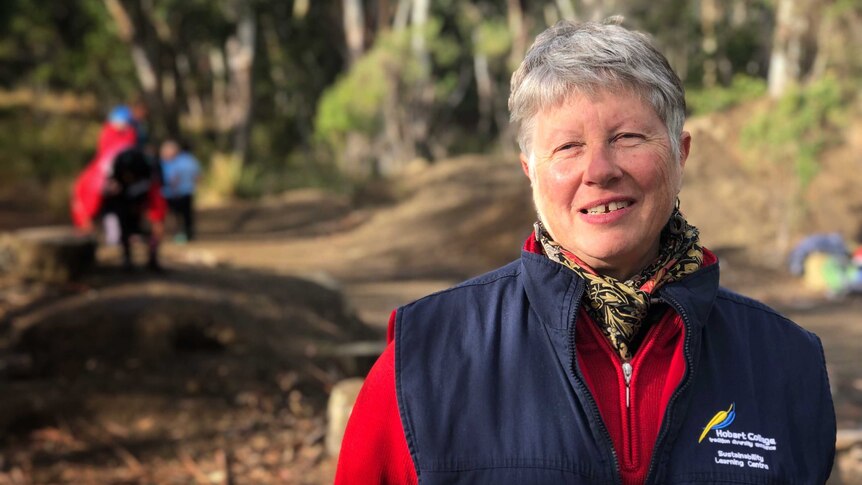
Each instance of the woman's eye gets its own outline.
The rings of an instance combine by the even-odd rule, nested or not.
[[[577,148],[580,144],[573,142],[572,143],[568,143],[560,146],[554,151],[556,152],[560,152],[569,150]]]
[[[633,144],[642,141],[644,138],[644,136],[636,133],[621,133],[614,137],[612,141],[619,142],[626,144]]]

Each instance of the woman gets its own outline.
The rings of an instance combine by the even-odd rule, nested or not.
[[[509,103],[512,121],[518,126],[522,168],[531,182],[538,220],[519,261],[396,310],[390,321],[390,344],[371,372],[356,403],[342,448],[336,483],[571,483],[575,484],[824,483],[830,472],[834,453],[835,419],[820,342],[816,337],[761,304],[719,288],[717,258],[699,243],[697,228],[688,224],[678,209],[683,170],[691,145],[691,136],[683,130],[685,104],[682,83],[647,38],[613,23],[561,23],[540,35],[513,76]]]

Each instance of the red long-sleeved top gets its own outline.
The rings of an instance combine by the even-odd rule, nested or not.
[[[671,310],[649,330],[632,361],[633,370],[629,387],[629,407],[626,406],[626,386],[619,357],[586,312],[582,309],[576,331],[576,346],[579,364],[587,385],[594,397],[615,449],[623,485],[641,485],[646,479],[653,449],[667,405],[673,392],[681,382],[685,369],[683,354],[684,328],[681,317]],[[342,445],[335,481],[336,485],[357,484],[414,484],[418,482],[414,465],[410,456],[399,413],[395,389],[394,334],[395,311],[390,318],[387,336],[388,345],[370,372],[353,408]],[[711,252],[704,250],[704,267],[718,261]]]

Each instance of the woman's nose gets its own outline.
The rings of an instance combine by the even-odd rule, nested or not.
[[[616,161],[615,155],[611,148],[606,144],[595,144],[588,150],[583,179],[584,183],[590,185],[605,186],[618,179],[622,176],[622,171]]]

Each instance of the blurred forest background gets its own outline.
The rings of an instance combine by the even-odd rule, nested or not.
[[[392,308],[514,259],[535,218],[506,109],[510,77],[535,35],[561,19],[596,20],[622,14],[626,25],[649,33],[685,83],[693,150],[686,167],[681,209],[721,260],[722,284],[771,304],[823,339],[840,428],[853,431],[839,436],[838,480],[862,484],[862,297],[829,300],[806,289],[785,270],[785,256],[796,241],[813,232],[838,232],[851,245],[862,242],[862,4],[851,0],[5,0],[0,11],[0,233],[35,226],[69,224],[69,194],[74,178],[93,156],[101,124],[115,104],[145,103],[149,110],[148,129],[153,143],[173,136],[187,142],[205,170],[199,193],[199,239],[187,245],[164,244],[166,274],[120,272],[115,248],[99,248],[97,268],[73,281],[49,282],[3,274],[9,255],[0,250],[0,483],[181,483],[246,484],[331,482],[336,458],[329,444],[327,402],[346,377],[363,376],[380,349]],[[349,411],[350,391],[340,406]]]
[[[250,0],[186,1],[168,0],[11,0],[0,5],[0,144],[0,179],[6,184],[33,184],[62,213],[69,180],[92,155],[100,121],[112,105],[139,99],[149,105],[152,137],[182,136],[208,166],[207,190],[220,197],[255,197],[305,185],[352,191],[373,178],[397,175],[416,158],[429,163],[463,153],[511,152],[515,148],[506,110],[509,78],[535,34],[562,18],[592,20],[623,14],[628,25],[650,33],[687,86],[690,114],[697,115],[726,110],[740,103],[767,97],[774,101],[753,112],[742,128],[744,144],[760,163],[787,163],[801,186],[808,184],[819,169],[818,156],[828,145],[840,142],[840,126],[859,113],[858,89],[862,68],[860,21],[862,6],[855,0],[664,0],[658,1],[386,0],[276,1]]]

